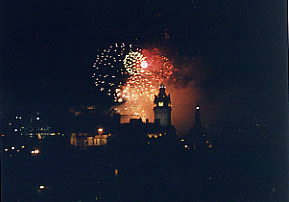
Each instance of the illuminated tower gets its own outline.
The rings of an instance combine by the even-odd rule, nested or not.
[[[159,122],[159,123],[162,127],[166,127],[171,125],[171,103],[170,94],[166,96],[165,87],[162,83],[159,88],[159,94],[156,96],[155,94],[154,105],[154,119],[155,123]]]
[[[194,128],[197,129],[201,129],[201,125],[200,112],[200,107],[198,104],[195,108],[195,119]]]

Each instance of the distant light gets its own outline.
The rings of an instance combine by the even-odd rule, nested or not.
[[[13,146],[10,148],[13,150],[16,148]]]
[[[40,185],[39,187],[41,190],[45,189],[45,186],[44,185]]]
[[[36,120],[40,120],[40,117],[36,117]]]
[[[18,119],[18,116],[16,116],[16,119]]]
[[[103,132],[103,128],[99,128],[98,131],[99,132]]]
[[[186,148],[188,148],[188,145],[183,146]]]
[[[6,135],[2,134],[1,136],[4,137]]]
[[[55,133],[52,133],[49,135],[54,136],[55,136]]]
[[[22,119],[21,115],[19,118],[20,119]]]
[[[195,108],[198,110],[201,108],[198,106]]]
[[[13,130],[16,132],[19,130],[16,128]]]
[[[115,169],[114,172],[115,176],[118,176],[118,169]]]
[[[34,154],[36,152],[33,150],[32,149],[31,154]]]
[[[7,124],[10,126],[13,124],[10,122]]]
[[[3,150],[7,152],[9,150],[6,148]]]
[[[25,146],[23,145],[21,146],[22,150]]]
[[[181,139],[181,142],[184,142],[184,139]]]
[[[17,152],[21,151],[19,150],[18,148]]]
[[[38,149],[34,150],[35,155],[36,154],[39,154],[41,152],[39,151],[41,150]]]

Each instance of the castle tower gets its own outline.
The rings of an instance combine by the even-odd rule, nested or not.
[[[159,94],[156,96],[155,94],[154,105],[154,119],[155,123],[159,122],[160,126],[165,127],[170,126],[171,124],[171,103],[170,94],[166,96],[165,87],[162,83],[159,88]]]

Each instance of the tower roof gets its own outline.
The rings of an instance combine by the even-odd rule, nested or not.
[[[155,96],[154,104],[155,103],[160,102],[164,102],[164,106],[166,106],[170,104],[171,102],[170,98],[170,94],[168,95],[166,94],[165,87],[162,83],[159,88],[159,92],[158,95]]]

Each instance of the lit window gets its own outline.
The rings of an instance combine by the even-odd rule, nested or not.
[[[198,110],[201,108],[198,106],[195,108]]]
[[[184,142],[184,139],[181,139],[181,142]]]
[[[186,148],[188,148],[188,145],[183,146]]]
[[[10,148],[13,150],[16,148],[13,146]]]
[[[164,106],[164,103],[162,102],[158,102],[158,106],[160,107]]]
[[[45,186],[44,185],[40,185],[39,187],[41,190],[45,189]]]

